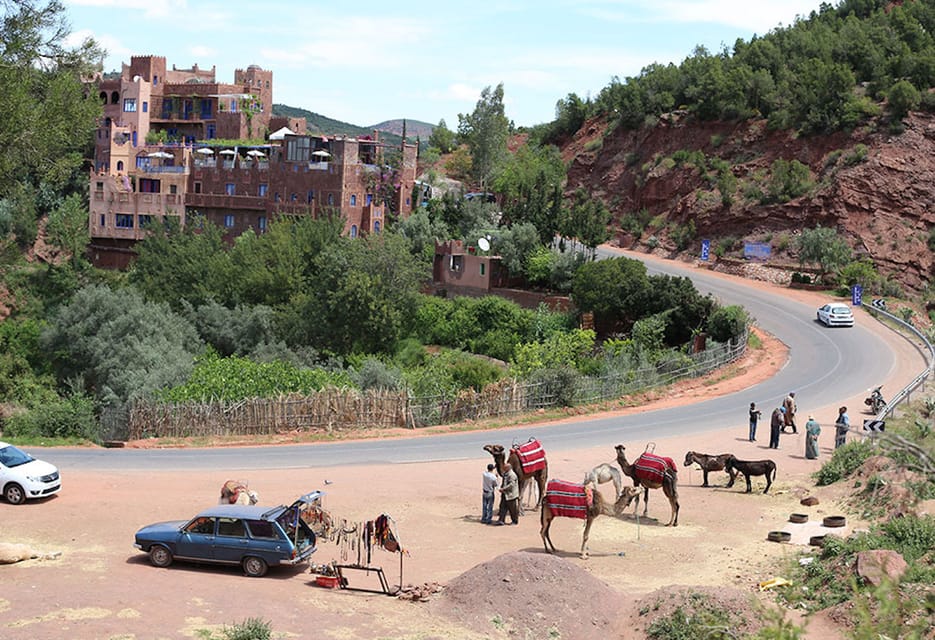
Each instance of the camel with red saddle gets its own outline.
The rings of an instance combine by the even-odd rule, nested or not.
[[[503,476],[507,461],[517,476],[520,496],[524,496],[524,490],[531,479],[535,480],[538,487],[538,495],[533,508],[540,506],[545,490],[548,477],[548,467],[544,451],[536,439],[531,439],[526,443],[519,445],[514,445],[507,456],[503,446],[494,444],[485,445],[483,449],[492,455],[496,466],[497,474]],[[521,514],[523,507],[521,499],[519,505]]]
[[[587,545],[591,526],[594,519],[601,515],[611,515],[616,516],[634,500],[639,501],[639,489],[635,487],[624,487],[619,497],[613,505],[605,500],[592,481],[582,485],[554,479],[549,481],[542,503],[540,535],[546,552],[552,553],[557,551],[550,538],[550,528],[554,517],[566,517],[586,519],[580,554],[583,559],[589,558]]]
[[[642,454],[632,464],[627,461],[625,454],[625,447],[619,443],[615,448],[617,455],[617,461],[623,473],[632,479],[635,487],[644,487],[644,508],[643,517],[647,516],[649,489],[661,488],[668,499],[671,509],[670,521],[665,526],[677,526],[679,509],[677,485],[677,468],[673,459],[656,455],[648,450]]]

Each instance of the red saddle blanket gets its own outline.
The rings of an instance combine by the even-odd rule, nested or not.
[[[662,483],[665,470],[668,469],[673,473],[677,473],[677,468],[674,462],[671,458],[660,456],[646,452],[642,454],[634,463],[635,473],[636,477],[641,481],[651,483]]]
[[[593,495],[590,489],[581,484],[572,483],[561,480],[554,479],[548,481],[545,496],[545,503],[555,516],[567,517],[583,519],[587,519],[587,511],[593,500]]]
[[[516,452],[520,460],[524,474],[529,474],[546,467],[546,460],[545,453],[538,440],[532,438],[529,442],[513,447],[512,451]]]

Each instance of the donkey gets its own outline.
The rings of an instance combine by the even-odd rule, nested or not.
[[[735,472],[734,479],[736,476],[736,472],[742,473],[746,481],[746,493],[751,493],[751,476],[765,476],[767,485],[763,493],[767,493],[776,475],[776,464],[771,460],[749,461],[741,461],[732,455],[727,458],[725,465],[725,469],[728,473]],[[727,487],[732,487],[734,483],[733,477]]]
[[[725,469],[726,461],[732,454],[727,453],[716,455],[705,454],[692,451],[687,451],[685,459],[684,466],[689,466],[695,462],[700,466],[703,473],[703,487],[709,487],[708,476],[710,471],[719,471]],[[736,477],[736,471],[728,472],[730,477],[730,483],[728,486],[732,485]]]
[[[596,485],[612,481],[615,488],[615,500],[621,497],[622,478],[620,470],[608,463],[603,463],[596,466],[585,475],[584,484],[590,483]]]

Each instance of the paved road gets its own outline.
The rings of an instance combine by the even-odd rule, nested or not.
[[[776,336],[790,347],[790,361],[774,378],[740,392],[684,407],[650,411],[622,417],[585,417],[575,422],[538,427],[535,433],[550,452],[608,445],[635,440],[646,440],[746,424],[746,409],[751,401],[757,402],[767,420],[770,411],[790,391],[795,391],[801,406],[825,406],[859,394],[878,383],[894,366],[894,356],[882,340],[860,324],[876,321],[861,313],[854,329],[828,329],[815,321],[815,308],[782,296],[781,290],[767,292],[736,279],[728,279],[674,265],[648,263],[649,272],[690,276],[699,290],[713,295],[724,304],[742,304],[764,330]],[[497,431],[496,437],[482,432],[363,442],[209,449],[77,449],[55,448],[43,452],[41,456],[59,466],[66,475],[70,469],[99,470],[138,469],[214,469],[239,470],[410,462],[476,458],[483,444],[493,441],[506,445],[529,438],[528,427]]]

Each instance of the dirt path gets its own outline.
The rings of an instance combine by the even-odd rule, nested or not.
[[[0,566],[0,636],[8,640],[54,638],[195,638],[197,629],[213,629],[255,616],[271,621],[274,631],[296,638],[407,639],[536,637],[512,632],[504,620],[513,615],[545,616],[559,604],[529,600],[521,589],[483,602],[468,613],[481,627],[447,617],[441,594],[431,603],[415,603],[374,595],[314,587],[314,576],[299,570],[275,570],[262,580],[245,578],[235,569],[178,565],[160,571],[132,547],[133,533],[146,523],[187,517],[214,500],[226,479],[244,479],[259,492],[261,504],[279,504],[315,488],[327,490],[326,506],[336,517],[354,521],[372,520],[384,512],[396,520],[404,548],[403,584],[445,583],[501,555],[519,551],[542,554],[537,512],[524,517],[518,527],[488,527],[480,524],[480,476],[490,457],[479,449],[476,459],[441,463],[332,468],[231,469],[226,472],[146,473],[87,473],[64,470],[64,492],[49,501],[16,507],[0,502],[0,541],[26,543],[43,552],[62,551],[61,558]],[[680,526],[666,529],[669,507],[660,491],[651,492],[648,520],[600,518],[593,525],[590,542],[591,560],[580,560],[581,521],[556,519],[551,537],[573,568],[611,587],[640,627],[638,598],[665,585],[684,584],[721,588],[729,586],[754,595],[758,583],[774,576],[775,561],[793,557],[804,546],[766,542],[767,532],[788,527],[788,515],[806,510],[813,527],[825,515],[841,513],[830,491],[815,490],[809,476],[823,461],[805,460],[803,435],[784,435],[778,452],[767,449],[764,427],[756,443],[746,441],[745,407],[738,407],[737,423],[721,431],[657,441],[656,451],[682,461],[686,450],[733,453],[744,458],[774,458],[780,471],[769,495],[718,486],[701,488],[701,471],[680,467]],[[781,345],[774,344],[724,373],[679,387],[652,401],[654,407],[688,404],[701,394],[727,393],[756,384],[786,362]],[[588,468],[614,460],[613,441],[605,446],[550,456],[550,476],[579,482]],[[907,343],[881,327],[877,329],[907,365],[891,374],[886,388],[897,389],[921,368],[919,356]],[[831,455],[834,407],[799,407],[822,422],[821,459]],[[391,584],[399,582],[399,555],[377,550],[372,563],[382,565]],[[313,560],[321,564],[342,558],[334,543],[324,543]],[[812,621],[811,638],[834,638],[826,620]],[[851,408],[852,420],[861,418],[862,397],[843,399]],[[587,583],[566,586],[572,598],[587,598]],[[807,510],[798,501],[806,492],[819,497],[820,504]],[[351,575],[352,585],[376,585],[374,576]],[[806,542],[810,529],[796,529],[793,543]],[[629,452],[642,452],[646,442],[623,442]],[[723,485],[727,477],[722,472],[713,476],[713,485]],[[593,636],[582,633],[559,637],[588,640]],[[504,585],[491,578],[491,594]],[[777,399],[763,399],[764,413]],[[848,516],[848,529],[862,524]]]

